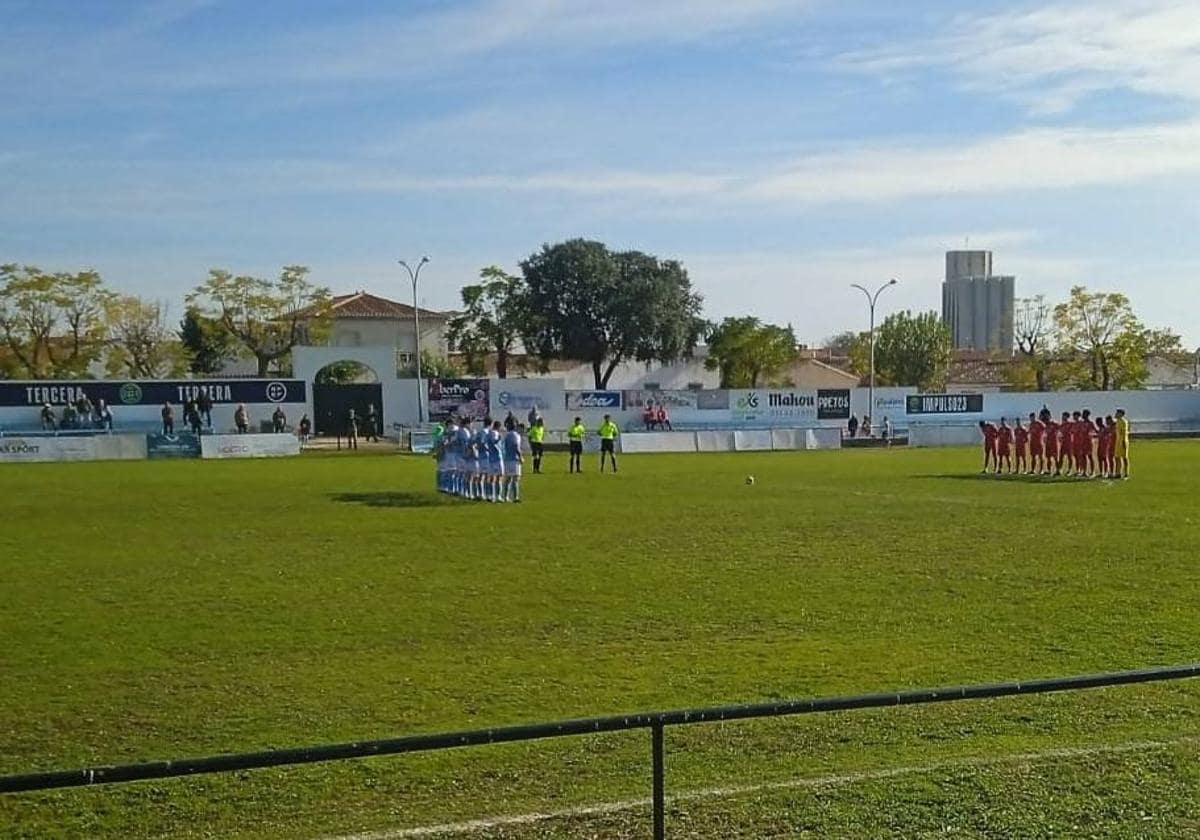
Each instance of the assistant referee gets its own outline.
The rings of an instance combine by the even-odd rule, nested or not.
[[[611,461],[613,474],[617,472],[617,462],[615,456],[615,441],[619,433],[619,428],[616,423],[612,421],[611,415],[606,414],[598,432],[600,440],[600,473],[604,472],[606,454]]]
[[[573,424],[568,431],[569,453],[570,453],[569,472],[573,473],[582,472],[581,463],[581,458],[583,450],[583,441],[586,431],[580,418],[576,417]]]

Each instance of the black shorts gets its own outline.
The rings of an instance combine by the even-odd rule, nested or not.
[[[614,446],[615,442],[614,439],[601,439],[600,444],[600,451],[603,453],[612,453],[615,451]]]
[[[540,457],[543,455],[544,447],[541,442],[531,442],[530,445],[532,455],[536,457]]]
[[[569,441],[569,450],[571,455],[580,455],[583,451],[583,446],[582,441]]]

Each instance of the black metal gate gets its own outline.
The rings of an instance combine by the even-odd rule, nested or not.
[[[358,384],[329,384],[313,383],[314,434],[326,436],[345,436],[348,411],[353,408],[358,418],[359,436],[364,438],[369,435],[365,423],[369,406],[374,406],[376,422],[375,435],[381,435],[384,428],[382,401],[382,387],[380,383]]]

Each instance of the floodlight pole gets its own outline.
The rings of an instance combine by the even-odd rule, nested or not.
[[[422,387],[421,376],[421,357],[418,296],[418,285],[419,277],[422,267],[429,262],[429,258],[424,255],[417,264],[415,272],[406,261],[400,259],[399,263],[409,274],[412,286],[414,327],[415,357],[418,421],[418,425],[424,424]]]
[[[874,396],[876,374],[875,369],[876,345],[875,322],[875,314],[876,306],[879,296],[888,288],[897,284],[897,280],[893,278],[876,290],[873,294],[866,288],[858,284],[852,284],[852,288],[856,288],[863,292],[868,301],[870,320],[870,362],[869,385],[869,412],[867,416],[872,419],[872,432],[874,427],[874,419],[872,415],[875,407]]]

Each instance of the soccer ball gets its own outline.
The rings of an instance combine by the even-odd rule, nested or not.
[[[748,486],[753,486],[755,483],[755,479],[753,475],[748,475],[745,479],[745,484]]]

